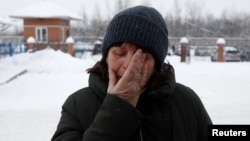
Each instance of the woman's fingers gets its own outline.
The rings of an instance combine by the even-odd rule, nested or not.
[[[111,69],[108,70],[109,76],[109,82],[108,91],[106,91],[110,94],[116,95],[121,98],[129,102],[133,105],[135,106],[138,100],[138,98],[143,87],[146,83],[147,79],[147,65],[144,64],[146,55],[143,53],[141,49],[137,49],[135,53],[132,57],[128,66],[125,72],[121,78],[117,78],[116,72],[115,72]]]
[[[109,93],[111,89],[116,85],[117,81],[116,75],[114,71],[111,69],[108,70],[109,76],[109,84],[108,91]]]
[[[141,74],[142,67],[144,63],[145,57],[144,53],[143,55],[141,48],[140,50],[139,48],[133,56],[127,69],[122,78],[123,80],[128,82],[131,81],[136,80],[134,79],[139,79]]]
[[[148,78],[147,77],[147,66],[145,63],[142,68],[141,76],[140,83],[140,87],[143,88],[147,82]]]

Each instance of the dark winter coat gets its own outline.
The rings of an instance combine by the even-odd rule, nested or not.
[[[172,73],[167,80],[163,81],[159,87],[151,91],[145,90],[140,99],[136,108],[127,102],[113,95],[106,94],[107,84],[97,73],[91,73],[89,79],[89,87],[81,89],[68,97],[62,108],[62,115],[56,131],[52,139],[54,141],[172,141],[207,141],[207,126],[212,123],[199,97],[190,88],[175,82],[174,72],[172,70]]]

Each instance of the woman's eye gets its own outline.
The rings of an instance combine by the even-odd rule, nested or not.
[[[116,55],[121,56],[125,55],[125,53],[118,52],[120,53],[116,53]]]
[[[122,56],[126,54],[126,52],[122,50],[118,50],[114,51],[115,54],[119,56]]]

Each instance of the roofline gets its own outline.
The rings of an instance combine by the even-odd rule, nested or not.
[[[10,16],[11,18],[26,19],[38,19],[36,18],[45,19],[57,19],[72,20],[78,20],[79,21],[83,19],[77,18],[76,18],[68,16],[52,16],[46,17],[45,15],[45,17],[31,16]]]

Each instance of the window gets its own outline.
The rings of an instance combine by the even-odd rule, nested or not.
[[[36,27],[36,40],[39,42],[47,42],[47,33],[48,35],[47,28],[45,27]]]

